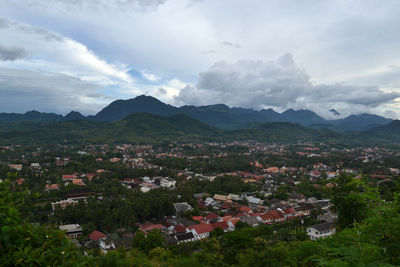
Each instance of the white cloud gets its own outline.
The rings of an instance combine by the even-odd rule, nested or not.
[[[20,35],[8,33],[10,27],[16,28],[15,24],[0,19],[1,42],[4,46],[25,48],[29,56],[27,60],[1,63],[5,67],[41,70],[65,74],[105,87],[111,87],[107,92],[115,97],[125,98],[148,92],[157,92],[173,77],[191,84],[196,83],[196,74],[217,62],[235,62],[243,58],[256,63],[261,59],[270,59],[289,51],[296,56],[296,62],[308,71],[296,71],[296,75],[306,75],[312,78],[299,78],[287,77],[292,87],[286,90],[290,96],[278,91],[270,100],[271,104],[283,103],[280,110],[288,106],[313,108],[322,113],[318,98],[295,91],[311,87],[315,96],[323,92],[324,100],[333,99],[327,106],[336,108],[340,113],[369,111],[383,114],[385,110],[391,110],[400,114],[399,102],[383,102],[394,95],[381,93],[400,92],[399,79],[396,70],[388,70],[390,65],[400,66],[399,34],[397,25],[400,25],[400,2],[396,0],[385,0],[324,1],[316,0],[304,1],[292,0],[286,1],[272,0],[267,2],[258,0],[238,1],[223,0],[213,1],[178,0],[74,0],[70,1],[50,0],[0,1],[0,15],[25,23],[18,23]],[[234,97],[237,92],[226,91],[222,102],[252,104],[258,101],[247,100],[239,101]],[[128,67],[146,75],[148,83],[124,76]],[[329,89],[339,93],[336,98],[326,93]],[[170,101],[177,91],[176,87],[168,93]],[[185,98],[189,100],[199,96],[193,95]],[[204,83],[199,76],[198,84]],[[297,86],[295,82],[306,82]],[[346,94],[346,90],[357,94]],[[378,101],[373,101],[373,97],[378,97]],[[356,100],[359,93],[361,100]]]
[[[0,94],[12,97],[11,88],[16,91],[19,97],[23,97],[23,88],[26,88],[27,98],[32,100],[33,89],[41,98],[36,97],[32,104],[27,105],[26,109],[44,110],[42,104],[49,109],[51,103],[40,103],[40,99],[47,99],[43,93],[48,93],[50,98],[56,103],[54,110],[65,112],[70,107],[85,111],[96,111],[93,107],[100,107],[96,103],[104,103],[105,95],[103,91],[112,86],[114,90],[111,95],[121,94],[130,96],[135,87],[134,81],[127,72],[128,68],[121,64],[111,64],[100,58],[84,45],[76,41],[47,30],[29,25],[3,19],[6,26],[0,29],[2,40],[6,41],[10,46],[0,45],[0,67],[2,67],[2,74],[3,82],[0,87]],[[62,107],[56,106],[64,100],[68,94],[70,99],[74,101]],[[65,84],[67,80],[67,85],[76,88],[70,88],[70,92],[66,91]],[[1,106],[3,111],[7,111],[6,107],[13,107],[5,104]],[[23,74],[27,74],[30,78],[24,79]],[[98,96],[99,100],[94,97],[87,97],[87,95]],[[35,72],[37,77],[33,79]],[[11,75],[8,79],[7,74]]]
[[[149,81],[154,82],[158,81],[162,78],[156,75],[157,74],[150,73],[146,70],[143,70],[141,73],[144,78]]]
[[[289,108],[302,109],[310,109],[329,119],[333,115],[328,111],[333,108],[339,111],[343,116],[356,112],[366,112],[383,104],[393,102],[400,94],[395,92],[384,92],[375,86],[352,86],[340,84],[325,85],[312,83],[308,74],[297,66],[290,54],[286,54],[275,61],[268,62],[249,60],[242,60],[232,64],[223,61],[215,64],[207,71],[200,73],[198,82],[196,86],[187,86],[180,91],[179,95],[175,97],[175,104],[193,104],[197,105],[223,103],[236,107],[260,108],[272,107],[280,110]]]

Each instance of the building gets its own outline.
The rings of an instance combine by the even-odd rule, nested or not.
[[[177,215],[184,212],[191,211],[193,210],[193,207],[186,202],[182,202],[180,203],[174,203],[174,207]]]
[[[7,166],[9,167],[9,168],[14,170],[21,171],[22,169],[22,164],[12,164]]]
[[[58,190],[60,189],[58,184],[47,184],[44,190],[44,191],[49,192],[49,191]]]
[[[209,237],[210,233],[215,229],[209,224],[203,223],[199,224],[198,224],[191,226],[188,227],[188,228],[193,234],[196,240],[198,240]]]
[[[76,238],[82,235],[82,227],[78,224],[70,224],[66,225],[63,225],[59,226],[59,229],[63,231],[66,231],[66,236],[72,238]]]
[[[167,177],[165,178],[160,179],[160,186],[163,187],[169,188],[171,189],[175,187],[176,183],[177,182],[173,179]]]
[[[325,223],[318,224],[307,228],[307,234],[310,238],[311,240],[315,240],[328,237],[332,235],[336,232],[334,224],[329,222],[325,222]]]
[[[52,208],[54,212],[56,208],[59,207],[63,209],[65,209],[66,206],[73,204],[78,204],[78,201],[81,200],[86,201],[86,197],[78,197],[74,198],[69,198],[65,200],[57,201],[59,202],[53,202],[52,204]]]

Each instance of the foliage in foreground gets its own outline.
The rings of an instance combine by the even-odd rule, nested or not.
[[[163,246],[159,238],[143,241],[143,237],[136,239],[133,249],[128,251],[122,250],[113,251],[103,255],[96,250],[90,251],[88,256],[84,256],[83,252],[72,244],[59,231],[31,224],[20,217],[18,210],[23,203],[24,195],[13,192],[12,187],[8,182],[0,183],[0,263],[5,266],[40,266],[44,265],[59,266],[216,266],[395,266],[400,265],[400,196],[396,194],[393,202],[384,204],[379,207],[373,196],[373,190],[351,179],[343,179],[341,187],[349,190],[345,196],[338,194],[336,202],[340,218],[341,212],[347,212],[349,202],[356,200],[355,205],[361,208],[361,213],[354,216],[352,225],[346,220],[342,222],[343,230],[331,238],[317,241],[302,241],[290,242],[274,241],[270,238],[273,233],[270,226],[264,226],[253,228],[246,227],[223,235],[219,235],[197,243],[191,243],[169,247]]]

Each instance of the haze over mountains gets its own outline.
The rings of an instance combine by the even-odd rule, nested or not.
[[[108,105],[95,115],[86,117],[78,112],[72,111],[65,116],[52,113],[43,113],[36,111],[31,111],[23,114],[9,113],[0,113],[0,122],[6,123],[27,122],[41,122],[39,123],[70,121],[86,119],[101,122],[108,122],[117,121],[122,119],[133,113],[147,113],[162,116],[170,116],[179,114],[183,114],[209,125],[225,130],[229,130],[251,128],[264,123],[271,122],[286,122],[297,123],[303,126],[310,126],[314,128],[329,128],[338,131],[364,131],[372,128],[389,124],[392,120],[377,115],[367,114],[352,115],[343,119],[331,120],[326,120],[309,110],[296,110],[290,109],[280,113],[276,112],[271,109],[265,109],[258,111],[252,109],[238,108],[231,108],[223,104],[200,106],[187,106],[177,107],[166,104],[153,97],[142,95],[135,98],[126,100],[117,100]]]

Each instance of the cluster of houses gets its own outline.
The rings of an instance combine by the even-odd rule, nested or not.
[[[161,187],[170,189],[174,189],[176,185],[176,180],[173,179],[168,177],[163,177],[159,176],[151,178],[146,176],[139,179],[125,178],[125,179],[121,181],[121,185],[127,188],[133,189],[132,188],[140,187],[140,190],[144,193],[146,193],[153,189],[155,189]]]

